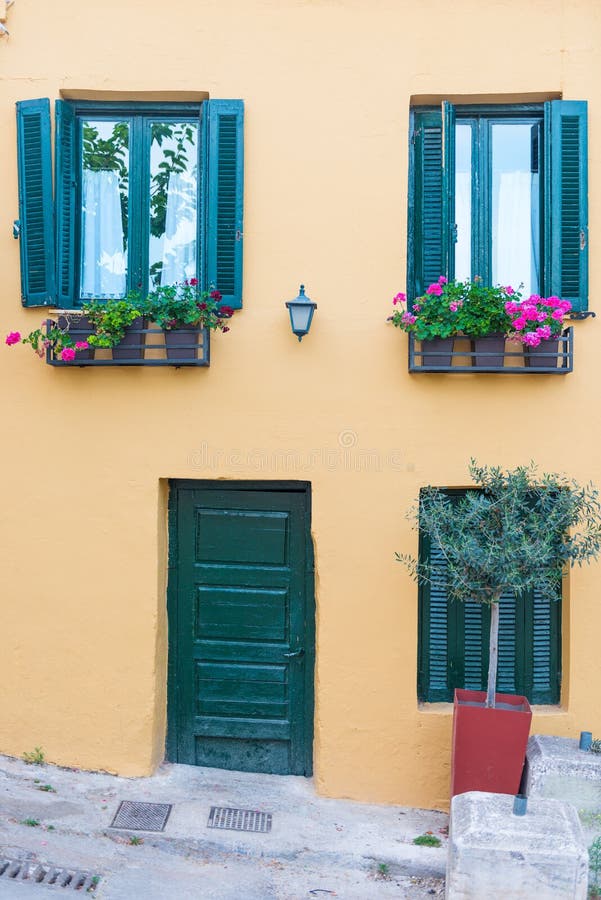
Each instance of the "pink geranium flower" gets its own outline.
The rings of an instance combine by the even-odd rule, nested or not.
[[[442,285],[446,284],[448,280],[447,279],[444,275],[441,275],[438,280],[438,282],[441,286]]]
[[[506,294],[509,296],[513,295],[515,293],[513,288],[511,287],[513,286],[506,286],[505,289]]]
[[[526,318],[523,316],[521,316],[512,321],[512,326],[517,330],[522,330],[526,325]]]
[[[415,323],[416,319],[416,317],[409,312],[404,312],[401,318],[401,321],[405,324],[411,324]]]
[[[563,310],[559,309],[555,309],[551,314],[553,319],[558,320],[562,320],[564,315],[564,314]]]
[[[449,304],[449,308],[452,312],[456,312],[458,308],[458,303],[456,302],[452,302]]]
[[[406,300],[406,295],[403,293],[399,292],[393,299],[393,304],[401,304],[405,302]]]
[[[430,295],[434,295],[439,296],[442,294],[442,288],[441,284],[437,283],[433,283],[427,288],[426,293]]]
[[[70,347],[66,347],[61,352],[61,360],[64,362],[72,362],[75,358],[75,350]]]
[[[16,331],[17,332],[10,332],[5,339],[5,343],[9,346],[13,345],[21,341],[21,337],[20,332]]]
[[[540,344],[541,340],[540,336],[534,331],[530,331],[525,334],[523,338],[523,342],[527,345],[532,347],[536,347]]]
[[[89,346],[88,342],[84,340],[85,341],[77,341],[75,346],[77,350],[84,350],[89,348]]]
[[[551,329],[549,325],[544,325],[537,328],[537,333],[540,337],[540,338],[545,340],[550,339],[551,335]]]

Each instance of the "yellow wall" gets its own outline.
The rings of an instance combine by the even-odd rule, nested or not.
[[[315,776],[321,794],[436,807],[447,802],[451,713],[447,705],[419,710],[416,700],[416,589],[393,559],[395,550],[415,551],[416,537],[402,516],[422,484],[465,485],[467,459],[511,465],[531,460],[601,484],[598,326],[593,319],[576,325],[576,371],[567,377],[408,376],[405,336],[385,324],[392,296],[405,285],[408,110],[411,96],[537,95],[589,100],[591,306],[601,285],[600,223],[601,159],[601,7],[593,0],[458,0],[231,0],[18,2],[8,11],[9,38],[0,38],[0,211],[1,333],[35,326],[44,313],[20,308],[18,246],[9,233],[17,211],[14,101],[74,91],[207,91],[211,97],[244,98],[246,106],[244,311],[236,315],[231,333],[214,338],[210,370],[52,369],[21,347],[0,349],[3,433],[0,543],[3,602],[0,661],[0,751],[17,755],[41,744],[51,762],[135,774],[149,773],[162,757],[165,720],[166,628],[165,616],[166,478],[296,478],[312,481],[317,603]],[[534,730],[574,736],[583,727],[601,734],[599,567],[573,572],[566,611],[563,708],[536,712]],[[292,336],[283,302],[295,296],[301,281],[319,305],[310,335],[300,344]],[[364,450],[374,450],[380,462],[360,462]]]

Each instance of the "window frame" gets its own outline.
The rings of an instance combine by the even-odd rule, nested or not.
[[[204,272],[205,258],[204,247],[206,214],[203,187],[206,165],[206,146],[202,139],[201,118],[203,102],[175,102],[67,101],[72,108],[76,126],[76,158],[77,184],[75,198],[76,223],[74,238],[74,307],[78,308],[88,301],[81,296],[82,245],[83,163],[82,133],[84,120],[130,121],[129,154],[128,231],[128,259],[126,292],[139,291],[144,297],[150,290],[149,272],[150,198],[150,155],[152,143],[149,131],[150,122],[160,119],[167,121],[190,121],[198,125],[197,234],[196,263],[199,282],[205,284]],[[139,214],[134,218],[131,211],[136,209]]]
[[[455,104],[445,101],[438,105],[411,105],[409,120],[409,157],[407,255],[407,294],[410,302],[424,293],[428,285],[442,275],[452,280],[454,273],[454,189],[455,185],[454,146],[455,120],[474,116],[515,119],[542,118],[540,149],[541,170],[540,187],[542,195],[540,241],[540,294],[555,294],[571,300],[573,317],[584,317],[588,308],[588,114],[586,101],[556,99],[539,103],[483,104]]]
[[[418,586],[417,675],[417,698],[419,703],[452,702],[455,687],[486,691],[489,643],[488,639],[489,611],[480,604],[472,603],[469,611],[473,614],[477,607],[481,610],[480,665],[480,686],[465,683],[465,640],[466,604],[446,598],[446,683],[444,688],[433,688],[431,681],[431,652],[432,648],[430,620],[431,583],[422,581]],[[535,628],[533,591],[526,592],[522,597],[514,596],[511,600],[515,615],[515,646],[513,661],[515,681],[513,689],[505,689],[501,668],[503,652],[501,629],[498,684],[497,691],[528,696],[532,705],[557,706],[561,700],[562,658],[562,625],[563,591],[554,602],[549,615],[549,680],[545,690],[539,689],[534,693],[535,664],[534,653]],[[430,560],[430,541],[419,528],[419,561]],[[447,496],[458,499],[477,488],[445,488],[440,488]]]

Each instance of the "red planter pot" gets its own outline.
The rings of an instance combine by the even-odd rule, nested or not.
[[[485,708],[486,692],[456,689],[454,701],[451,788],[451,796],[473,790],[509,794],[518,794],[525,757],[532,716],[530,705],[526,697],[496,693],[496,708]]]

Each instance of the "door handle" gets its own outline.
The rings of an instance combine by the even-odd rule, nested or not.
[[[301,657],[304,653],[304,648],[300,648],[299,650],[289,652],[285,652],[283,655],[288,658],[297,658]]]

